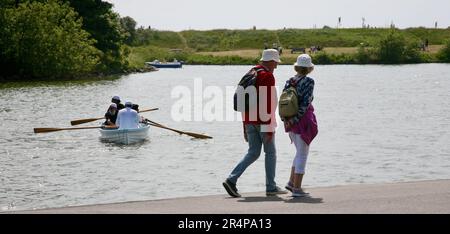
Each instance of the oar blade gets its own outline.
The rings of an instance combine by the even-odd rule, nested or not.
[[[165,126],[156,122],[146,119],[145,119],[147,123],[153,126],[169,130],[176,132],[180,134],[184,134],[195,138],[202,139],[212,139],[212,137],[210,136],[205,135],[197,133],[189,132],[187,132],[171,128]]]
[[[212,139],[213,137],[201,134],[189,132],[182,132],[185,134],[191,136],[195,138],[202,139]]]
[[[102,128],[102,126],[92,126],[90,127],[84,127],[66,128],[34,128],[34,132],[36,133],[40,133],[51,132],[65,130],[74,130],[91,129]]]
[[[54,128],[34,128],[34,133],[45,133],[50,132],[59,131],[62,129]]]

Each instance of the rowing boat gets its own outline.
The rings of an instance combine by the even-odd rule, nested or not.
[[[139,123],[139,128],[133,129],[115,129],[101,128],[100,130],[101,136],[100,138],[102,141],[111,142],[122,144],[131,144],[143,141],[148,137],[148,134],[150,126],[146,124],[142,123],[140,125]]]
[[[156,68],[182,68],[182,62],[175,61],[173,62],[169,62],[163,63],[157,60],[156,60],[152,62],[145,62],[146,65],[152,66]]]

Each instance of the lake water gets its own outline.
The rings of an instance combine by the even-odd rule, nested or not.
[[[247,150],[242,134],[242,124],[238,121],[174,121],[171,115],[172,106],[178,99],[170,97],[173,87],[181,85],[193,88],[195,78],[202,78],[202,87],[215,86],[223,88],[236,84],[250,66],[186,66],[181,69],[170,69],[149,73],[128,75],[116,79],[91,82],[75,82],[16,84],[3,85],[0,90],[0,211],[42,208],[217,194],[225,194],[221,183]],[[450,179],[450,64],[422,64],[401,66],[351,65],[317,66],[311,76],[316,80],[314,104],[319,125],[319,134],[311,145],[304,183],[304,187],[313,187],[365,183],[375,183],[440,179]],[[100,142],[98,129],[33,134],[34,127],[68,127],[73,119],[102,117],[113,95],[120,95],[123,99],[137,102],[141,108],[160,107],[159,111],[142,114],[146,117],[174,128],[211,135],[213,140],[196,140],[162,129],[152,128],[149,140],[137,145],[124,146]],[[277,134],[277,181],[282,187],[288,178],[295,149],[283,129],[279,128]],[[237,185],[241,192],[265,191],[264,155],[244,173]],[[293,73],[292,66],[280,66],[274,73],[280,87]],[[99,121],[81,126],[97,126]]]

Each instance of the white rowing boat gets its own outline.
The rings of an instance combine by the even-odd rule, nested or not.
[[[140,123],[139,128],[133,129],[115,129],[101,128],[100,131],[101,135],[100,139],[104,141],[117,143],[122,144],[131,144],[143,141],[148,137],[148,134],[150,126],[146,124]]]

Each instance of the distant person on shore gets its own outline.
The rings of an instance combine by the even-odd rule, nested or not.
[[[125,108],[125,107],[121,102],[121,100],[119,96],[114,96],[111,101],[111,102],[116,104],[117,106],[117,108],[120,112],[120,110]]]
[[[313,93],[315,81],[307,75],[314,70],[314,65],[310,56],[306,54],[298,55],[296,63],[294,64],[294,68],[297,73],[294,77],[290,78],[286,83],[280,98],[280,105],[279,113],[281,118],[284,123],[285,131],[288,132],[291,140],[295,145],[296,151],[291,170],[290,178],[285,188],[291,191],[293,197],[301,197],[308,196],[308,193],[304,192],[302,188],[302,181],[309,152],[309,145],[318,133],[317,123],[312,104],[313,98]]]
[[[242,113],[243,117],[243,128],[245,141],[248,142],[248,152],[241,161],[237,164],[223,184],[224,187],[230,196],[235,197],[241,197],[236,186],[237,181],[247,168],[259,158],[261,152],[261,148],[264,147],[265,157],[266,191],[266,195],[270,196],[287,193],[287,191],[283,190],[277,186],[275,181],[276,163],[275,132],[276,122],[275,113],[277,102],[277,97],[275,87],[275,79],[273,75],[274,70],[280,62],[279,54],[276,49],[267,49],[262,52],[261,63],[253,68],[256,72],[256,92],[258,96],[258,103],[254,106],[249,107],[249,111]],[[266,107],[266,111],[260,111],[260,107]]]
[[[118,114],[117,105],[114,103],[112,103],[105,114],[105,117],[106,121],[104,123],[105,126],[115,126],[115,124]]]
[[[116,121],[116,125],[121,129],[135,129],[139,127],[139,121],[140,119],[138,113],[134,110],[132,108],[132,103],[130,102],[126,102],[125,104],[125,108],[119,111]]]

